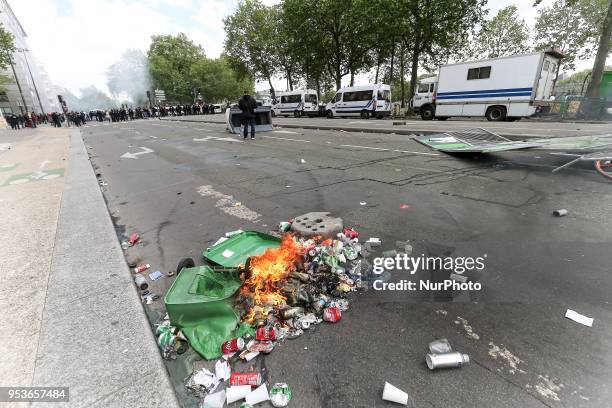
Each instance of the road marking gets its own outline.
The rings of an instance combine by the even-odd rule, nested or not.
[[[227,137],[229,138],[209,136],[205,136],[207,137],[199,138],[194,138],[193,141],[199,142],[210,141],[208,140],[223,141],[232,142],[243,143],[243,141],[241,140],[236,139]]]
[[[405,153],[415,154],[420,155],[434,156],[438,156],[441,154],[435,153],[427,153],[423,152],[407,151],[403,150],[391,149],[372,147],[367,146],[347,145],[339,145],[339,147],[349,147],[367,149],[385,151],[387,151]]]
[[[11,148],[11,143],[0,143],[0,152],[7,150]]]
[[[124,158],[128,158],[135,159],[139,158],[137,156],[150,153],[151,153],[155,152],[151,149],[144,147],[141,146],[140,148],[143,149],[141,152],[133,153],[127,152],[119,157]]]
[[[259,137],[265,138],[269,138],[273,139],[289,141],[306,143],[310,143],[311,141],[299,139],[295,139],[279,137],[275,137],[271,136],[262,135]]]
[[[283,130],[274,130],[273,133],[290,134],[299,134],[298,132]]]
[[[197,188],[197,192],[204,197],[209,197],[217,199],[215,206],[226,214],[255,223],[259,222],[261,215],[245,206],[240,202],[235,200],[233,196],[231,195],[224,194],[213,189],[212,185],[203,185]]]

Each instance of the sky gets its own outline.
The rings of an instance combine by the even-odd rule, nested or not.
[[[222,20],[236,9],[238,0],[8,0],[13,10],[27,34],[31,52],[45,67],[52,81],[60,87],[64,87],[77,94],[79,89],[92,85],[108,93],[105,74],[107,67],[115,62],[126,49],[136,48],[147,52],[152,34],[175,34],[182,32],[203,47],[207,56],[218,57],[223,49],[224,33]],[[533,7],[533,0],[489,0],[488,10],[492,16],[500,9],[510,4],[516,4],[520,15],[532,27],[538,10]],[[274,85],[284,90],[285,81],[279,78]],[[256,83],[256,89],[268,89],[267,82]],[[550,5],[554,0],[544,0],[541,5]],[[592,63],[580,64],[579,69],[589,67]],[[276,3],[280,0],[263,0],[267,4]],[[368,81],[366,77],[356,79]]]

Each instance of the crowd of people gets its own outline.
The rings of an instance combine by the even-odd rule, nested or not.
[[[92,110],[88,112],[80,112],[72,111],[64,113],[60,112],[55,112],[46,114],[31,112],[24,114],[9,114],[5,115],[6,122],[13,129],[36,128],[39,123],[51,124],[55,127],[61,127],[63,124],[68,126],[73,125],[78,127],[84,125],[89,121],[106,122],[117,122],[158,117],[193,115],[214,114],[216,107],[218,114],[219,105],[205,104],[179,105],[172,105],[145,107],[131,107],[123,106],[120,108],[114,108],[106,110]]]

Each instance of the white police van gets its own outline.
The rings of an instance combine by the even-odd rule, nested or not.
[[[310,89],[305,90],[299,90],[280,93],[278,101],[272,108],[272,112],[273,116],[292,116],[296,117],[307,116],[318,116],[318,102],[317,91]]]
[[[335,96],[326,106],[326,115],[328,118],[339,117],[349,117],[358,116],[363,119],[367,119],[373,117],[380,119],[391,114],[391,93],[390,86],[385,84],[375,84],[373,85],[368,85],[348,87],[340,89]]]
[[[440,67],[438,76],[421,80],[416,88],[412,103],[413,112],[420,114],[423,120],[439,119],[444,120],[450,117],[485,117],[491,121],[509,121],[531,116],[538,112],[544,112],[550,108],[553,89],[556,79],[558,66],[563,55],[557,50],[550,49],[538,52],[444,65]]]

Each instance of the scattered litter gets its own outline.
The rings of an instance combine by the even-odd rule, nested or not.
[[[132,233],[129,238],[128,242],[129,246],[133,246],[138,242],[140,238],[139,234],[135,233]]]
[[[139,274],[135,276],[134,280],[137,287],[142,290],[146,290],[148,287],[148,283],[145,278],[145,277]]]
[[[226,396],[226,390],[222,390],[215,393],[207,395],[204,399],[203,403],[202,408],[223,408],[225,404]]]
[[[259,386],[262,382],[262,378],[260,373],[256,372],[249,372],[245,373],[233,373],[231,374],[229,382],[231,386],[245,385],[252,386]]]
[[[562,217],[567,215],[568,214],[568,210],[566,209],[558,209],[553,211],[553,215],[557,217]]]
[[[469,362],[469,355],[458,352],[449,352],[447,353],[439,353],[441,354],[428,353],[426,356],[426,362],[429,369],[432,370],[443,368],[457,368],[461,367]]]
[[[216,362],[215,367],[215,373],[216,377],[220,380],[225,381],[229,380],[231,375],[231,368],[228,362],[222,359],[221,359]]]
[[[514,375],[517,371],[521,373],[525,373],[526,372],[518,367],[523,361],[512,353],[506,348],[495,345],[493,342],[489,342],[489,349],[488,354],[494,359],[500,358],[506,361],[510,367],[509,372]]]
[[[437,354],[447,353],[452,352],[452,348],[449,342],[446,338],[441,338],[443,339],[436,340],[429,343],[429,347],[430,353]]]
[[[288,384],[284,383],[277,383],[272,386],[269,394],[271,403],[274,407],[279,408],[287,407],[292,397],[292,393],[291,389]]]
[[[436,310],[436,313],[440,315],[446,316],[449,313],[445,310],[439,309],[441,310]]]
[[[400,209],[409,209],[410,207],[410,205],[406,204],[401,204],[400,207]]]
[[[408,394],[398,388],[387,382],[385,382],[382,398],[383,400],[392,402],[404,405],[408,405]]]
[[[226,401],[228,405],[234,402],[244,399],[251,391],[251,385],[241,385],[239,386],[231,386],[226,389]]]
[[[150,264],[143,264],[139,266],[138,265],[135,269],[134,267],[134,272],[136,273],[140,273],[145,271],[150,268]]]
[[[368,244],[372,247],[378,247],[382,245],[382,242],[380,238],[370,238],[365,242]]]
[[[307,163],[306,162],[304,159],[300,159],[300,163],[303,164]]]
[[[551,399],[555,401],[561,401],[557,393],[561,390],[561,385],[556,384],[547,376],[538,375],[539,383],[535,385],[536,391],[542,396],[546,398]]]
[[[163,277],[163,275],[161,271],[156,271],[149,274],[149,278],[154,281],[155,281]]]
[[[160,296],[156,294],[148,293],[143,293],[141,297],[141,300],[144,302],[149,305],[153,303],[155,301],[160,298]]]
[[[268,386],[264,383],[250,393],[246,395],[245,399],[246,403],[253,405],[266,401],[270,399],[267,387]]]
[[[175,272],[172,270],[171,270],[167,272],[167,276],[169,276],[169,277],[173,276]]]
[[[581,314],[570,309],[567,309],[565,316],[565,317],[570,319],[576,322],[584,325],[590,327],[592,327],[594,319]]]
[[[366,206],[367,204],[367,202],[363,201],[361,202],[360,203],[361,206]]]

